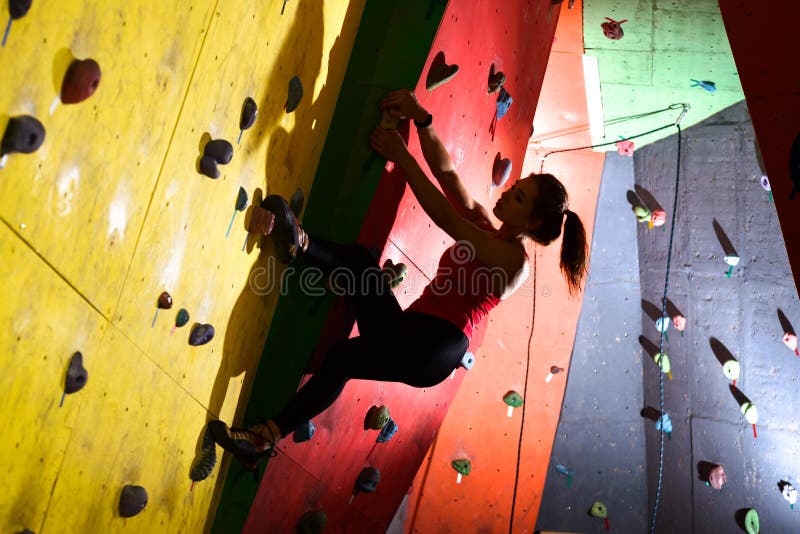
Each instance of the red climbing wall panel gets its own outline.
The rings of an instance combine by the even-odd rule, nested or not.
[[[295,444],[287,440],[280,445],[282,453],[270,462],[244,531],[249,532],[288,531],[293,523],[286,513],[325,507],[330,520],[327,532],[382,531],[389,525],[433,441],[466,372],[459,369],[454,377],[435,387],[419,390],[400,384],[350,382],[337,402],[325,413],[314,419],[318,431],[311,443]],[[514,161],[509,185],[520,176],[560,7],[551,5],[550,0],[450,0],[415,93],[434,116],[434,124],[470,191],[485,205],[492,206],[500,192],[490,190],[492,165],[496,152]],[[358,242],[383,249],[382,261],[387,257],[407,263],[412,270],[397,294],[402,305],[407,307],[420,293],[435,270],[440,255],[453,241],[431,223],[399,176],[387,170],[379,186],[364,223]],[[497,312],[505,308],[502,334],[509,342],[498,339],[491,350],[482,352],[478,347],[488,322],[475,335],[471,349],[478,352],[479,360],[471,378],[479,396],[500,400],[507,389],[521,389],[519,368],[503,370],[500,363],[524,357],[527,335],[524,317],[530,317],[530,299],[520,298],[517,303],[503,303]],[[375,446],[376,431],[363,431],[362,418],[372,404],[387,404],[401,431],[388,443]],[[487,78],[492,64],[508,76],[505,87],[515,100],[508,113],[497,124],[494,140],[489,130],[495,111],[495,95],[487,94]],[[438,51],[443,51],[447,62],[460,65],[454,79],[430,93],[424,88],[428,67]],[[358,471],[368,465],[380,468],[383,478],[376,493],[358,496],[347,505]],[[341,335],[348,316],[346,303],[335,304],[320,345],[324,347]],[[480,413],[481,424],[492,427],[499,411],[506,417],[502,400],[490,413]],[[511,449],[499,453],[488,448],[483,452],[513,462]],[[275,502],[276,496],[291,493],[295,506]],[[481,376],[494,376],[491,388],[481,391]],[[409,145],[421,161],[422,157],[414,132]],[[474,526],[465,524],[454,530],[475,531]],[[571,344],[573,324],[563,335]],[[552,271],[552,258],[539,261]],[[561,298],[561,289],[554,289],[553,297]],[[449,483],[455,476],[454,471],[445,475]],[[474,493],[468,500],[486,497]]]
[[[800,98],[796,89],[800,86],[800,73],[794,63],[800,51],[796,25],[800,12],[797,3],[786,0],[771,4],[769,10],[746,0],[720,0],[719,4],[758,142],[762,152],[796,285],[800,282],[800,194],[793,200],[788,199],[794,185],[789,170],[789,157],[792,144],[800,133]],[[797,177],[800,182],[800,168]]]

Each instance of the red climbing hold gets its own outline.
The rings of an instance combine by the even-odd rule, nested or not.
[[[618,40],[622,38],[624,34],[621,24],[627,22],[627,19],[619,21],[617,21],[608,17],[605,17],[606,22],[601,23],[601,27],[605,36],[612,40]]]
[[[62,83],[60,98],[64,104],[70,104],[79,103],[90,97],[95,91],[100,83],[101,71],[98,63],[90,58],[82,60],[74,59],[67,70]]]

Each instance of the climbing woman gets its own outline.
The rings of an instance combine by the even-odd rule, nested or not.
[[[290,261],[300,255],[306,264],[319,268],[336,286],[342,277],[353,301],[360,335],[340,342],[330,349],[323,364],[280,412],[262,424],[246,429],[230,428],[222,421],[210,421],[209,428],[216,442],[248,468],[255,470],[260,458],[271,453],[279,440],[332,405],[349,379],[401,382],[419,388],[431,387],[445,380],[459,365],[467,349],[474,327],[504,298],[512,292],[528,277],[528,260],[524,246],[526,238],[546,246],[563,234],[560,265],[571,293],[579,292],[587,266],[586,234],[578,216],[568,209],[566,188],[550,174],[531,174],[503,193],[491,211],[501,224],[496,229],[486,209],[471,198],[459,177],[450,156],[432,127],[433,118],[418,102],[412,92],[401,90],[386,95],[380,106],[399,119],[408,118],[415,124],[425,161],[442,191],[431,182],[396,131],[377,128],[370,136],[371,148],[398,166],[420,205],[433,222],[457,242],[442,254],[436,275],[417,300],[403,311],[371,253],[364,246],[333,243],[308,235],[300,226],[283,197],[269,195],[261,205],[277,216],[272,234],[278,257]]]

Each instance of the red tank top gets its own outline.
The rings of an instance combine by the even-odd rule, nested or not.
[[[445,319],[458,327],[471,340],[474,327],[500,302],[500,298],[492,293],[492,281],[497,279],[505,281],[505,274],[500,268],[488,268],[476,259],[474,245],[465,241],[459,241],[445,251],[440,259],[436,275],[424,290],[422,295],[408,307],[409,311],[419,312]]]

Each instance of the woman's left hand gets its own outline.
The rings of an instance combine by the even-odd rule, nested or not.
[[[401,163],[404,158],[410,157],[410,154],[404,141],[398,132],[393,130],[386,130],[380,127],[376,127],[373,131],[370,137],[370,143],[372,148],[382,156],[391,161]]]

